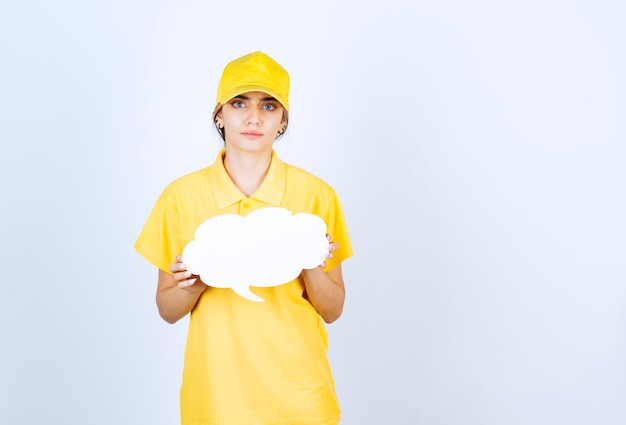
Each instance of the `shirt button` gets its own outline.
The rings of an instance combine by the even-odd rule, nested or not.
[[[245,208],[249,208],[250,207],[250,203],[246,202],[243,204],[244,209]]]

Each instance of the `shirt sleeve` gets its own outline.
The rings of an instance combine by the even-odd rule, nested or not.
[[[333,241],[338,243],[338,247],[333,253],[333,257],[327,260],[325,270],[329,270],[335,267],[339,264],[353,255],[353,251],[344,215],[339,198],[333,189],[330,198],[329,203],[323,218],[327,225],[327,233],[331,235]]]
[[[181,236],[181,223],[177,206],[174,198],[167,188],[158,198],[134,246],[134,247],[143,257],[158,268],[172,274],[169,270],[169,265],[173,263],[177,255],[181,254],[184,246]]]

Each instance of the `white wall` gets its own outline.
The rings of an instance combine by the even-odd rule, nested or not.
[[[276,147],[283,159],[320,175],[336,188],[344,204],[356,255],[344,265],[348,296],[343,318],[330,327],[330,353],[346,425],[411,424],[443,425],[626,424],[626,164],[625,4],[617,1],[389,1],[299,2],[99,1],[3,2],[0,8],[0,177],[3,290],[0,299],[0,424],[172,424],[178,422],[178,397],[186,321],[171,326],[159,319],[154,303],[156,271],[131,248],[159,192],[171,179],[212,162],[221,144],[209,122],[219,74],[227,60],[261,49],[282,63],[292,75],[290,132]]]

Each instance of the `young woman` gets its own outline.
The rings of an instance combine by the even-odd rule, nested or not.
[[[215,125],[224,142],[224,147],[212,165],[177,179],[166,188],[157,201],[135,245],[138,252],[159,269],[156,300],[160,315],[172,324],[191,312],[181,391],[181,420],[183,425],[229,425],[240,424],[331,425],[339,423],[340,411],[327,358],[327,335],[324,322],[331,323],[341,316],[345,294],[341,263],[353,254],[340,202],[333,188],[310,173],[280,161],[273,149],[273,142],[285,132],[288,122],[289,75],[278,63],[262,52],[254,52],[232,61],[225,66],[218,88],[217,102],[213,117]],[[196,228],[207,219],[222,214],[238,214],[244,216],[257,209],[276,206],[288,209],[294,214],[305,212],[320,216],[326,222],[329,242],[327,259],[318,267],[303,270],[298,278],[279,286],[252,288],[265,302],[253,302],[228,289],[208,286],[188,271],[181,254],[186,244],[193,239]]]

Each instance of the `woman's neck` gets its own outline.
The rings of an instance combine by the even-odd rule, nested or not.
[[[271,163],[272,156],[272,152],[254,153],[249,153],[231,150],[227,148],[224,158],[224,166],[231,179],[238,188],[247,196],[251,196],[259,187],[263,181]]]

